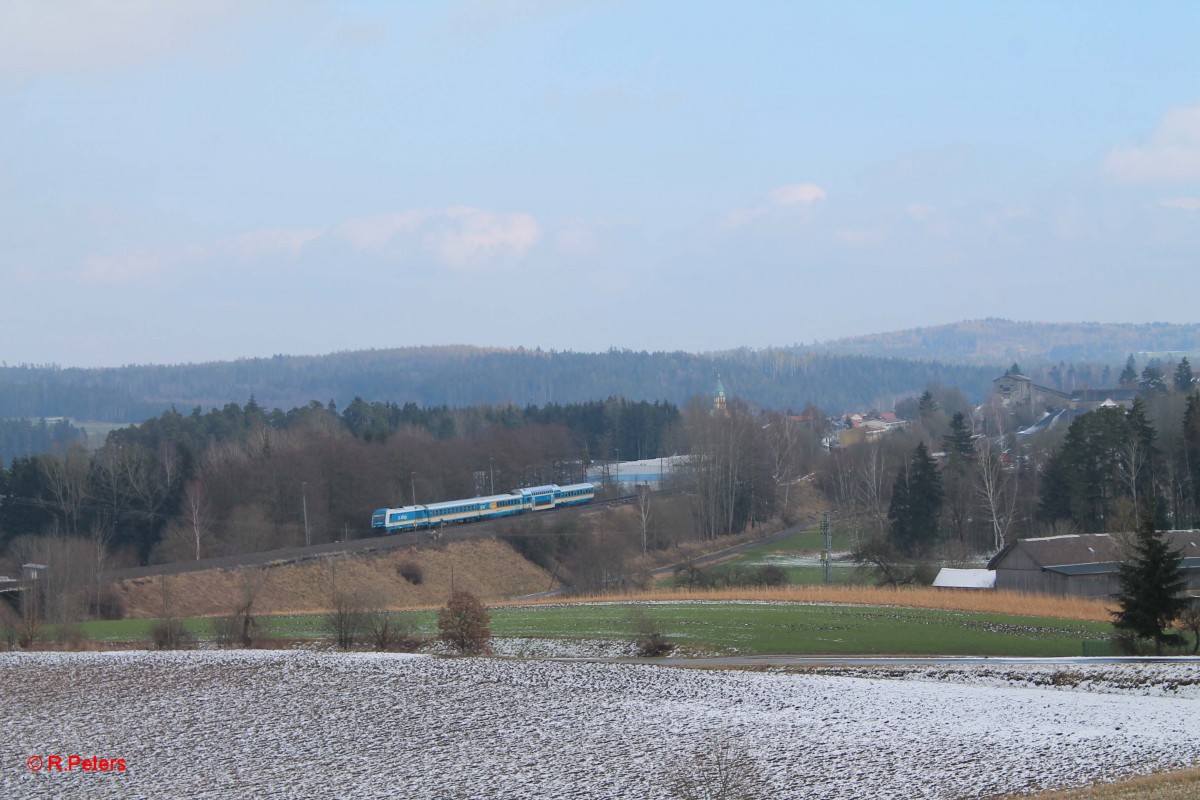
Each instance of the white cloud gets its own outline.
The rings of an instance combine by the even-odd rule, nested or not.
[[[441,211],[407,210],[345,220],[333,229],[333,234],[349,241],[357,250],[398,255],[420,249],[434,255],[443,265],[456,268],[481,267],[498,260],[510,260],[522,257],[540,240],[540,230],[536,220],[530,214],[497,212],[466,206],[454,206]]]
[[[911,203],[905,206],[905,212],[909,218],[918,224],[929,235],[940,238],[948,238],[951,233],[950,224],[945,215],[936,206],[916,203]]]
[[[812,183],[803,183],[799,184],[780,186],[770,191],[768,197],[772,203],[782,206],[808,206],[819,200],[826,200],[826,193],[824,189]]]
[[[276,3],[271,0],[248,2],[236,0],[6,0],[0,4],[0,75],[20,80],[52,73],[86,73],[137,66],[176,54],[194,46],[210,35],[235,26]],[[297,4],[287,4],[288,13],[293,13]]]
[[[916,222],[926,222],[932,219],[938,210],[933,206],[914,203],[909,203],[905,208],[907,215]]]
[[[1200,104],[1172,109],[1163,117],[1146,143],[1142,145],[1114,148],[1105,159],[1105,169],[1120,179],[1132,182],[1165,181],[1187,181],[1200,180]]]
[[[367,251],[380,249],[395,237],[398,233],[416,230],[429,216],[429,212],[418,210],[403,211],[382,213],[366,217],[348,219],[337,225],[332,232],[336,235],[347,240],[357,249]]]
[[[439,256],[444,265],[460,268],[476,267],[498,260],[511,260],[523,257],[540,239],[540,231],[537,222],[531,215],[523,213],[496,213],[466,206],[455,206],[434,217],[433,229],[423,238],[426,245]]]
[[[172,251],[168,249],[141,249],[108,256],[91,256],[85,260],[80,276],[85,283],[97,285],[118,285],[148,280],[158,275],[171,265],[189,260],[188,256],[194,254],[183,251]]]
[[[250,259],[279,254],[295,257],[303,247],[324,233],[324,229],[316,228],[268,228],[239,235],[224,243],[221,249],[227,249],[241,258]]]
[[[176,269],[215,259],[254,263],[274,258],[297,259],[311,243],[326,237],[343,242],[358,252],[401,258],[422,253],[444,266],[455,269],[482,268],[523,258],[542,236],[535,217],[521,212],[495,212],[467,206],[456,206],[441,210],[406,210],[348,219],[330,227],[264,228],[207,244],[176,248],[149,248],[87,258],[78,276],[85,282],[95,284],[122,284],[149,279]]]
[[[834,235],[837,240],[845,244],[855,246],[867,246],[879,242],[882,238],[882,232],[876,228],[854,227],[844,227],[837,230]]]
[[[723,229],[733,229],[745,226],[751,222],[768,214],[768,208],[764,206],[755,206],[757,207],[735,209],[727,213],[721,221],[720,226]]]
[[[721,229],[732,229],[741,227],[761,218],[770,217],[798,211],[806,215],[816,202],[826,199],[828,193],[821,187],[812,183],[802,183],[779,186],[767,192],[767,203],[744,208],[733,209],[725,215],[720,224]]]
[[[1158,205],[1166,208],[1191,212],[1200,211],[1200,197],[1184,197],[1165,198],[1158,201]]]

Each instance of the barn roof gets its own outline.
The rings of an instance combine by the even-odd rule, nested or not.
[[[1121,560],[1120,542],[1112,534],[1075,534],[1017,540],[1000,551],[988,564],[989,569],[1002,568],[1007,557],[1017,549],[1021,550],[1035,563],[1043,568],[1064,574],[1099,574],[1116,571],[1116,566]],[[1164,532],[1172,548],[1183,552],[1185,559],[1184,568],[1200,568],[1200,531],[1186,530]]]
[[[939,588],[952,588],[989,589],[995,587],[996,574],[994,570],[980,569],[969,569],[941,568],[932,586]]]

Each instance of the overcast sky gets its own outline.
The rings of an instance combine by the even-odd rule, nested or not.
[[[989,316],[1042,321],[1198,321],[1200,285],[1200,3],[520,2],[287,2],[119,0],[6,0],[0,4],[0,361],[80,366],[192,361],[443,343],[597,350],[611,348],[704,350],[797,343]]]

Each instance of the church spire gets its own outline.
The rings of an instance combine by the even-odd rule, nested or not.
[[[712,412],[714,416],[719,415],[729,417],[729,412],[727,406],[725,390],[719,372],[717,375],[716,387],[713,402],[713,408]]]

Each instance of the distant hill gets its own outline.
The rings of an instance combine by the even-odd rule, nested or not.
[[[730,395],[758,407],[798,411],[811,402],[826,411],[890,410],[897,399],[915,395],[931,385],[956,386],[972,401],[982,401],[991,390],[991,381],[1014,362],[1046,386],[1104,386],[1113,383],[1110,367],[1119,372],[1128,354],[1152,352],[1160,359],[1200,351],[1200,324],[1037,323],[989,319],[850,338],[794,348],[744,349],[706,354],[620,350],[593,353],[453,346],[369,350],[313,356],[282,356],[184,365],[146,365],[93,369],[34,366],[0,367],[0,418],[66,417],[90,421],[139,422],[172,407],[184,413],[254,399],[263,407],[287,409],[317,401],[343,407],[357,396],[365,400],[456,407],[485,404],[541,405],[604,399],[611,396],[685,404],[694,398],[711,396],[719,372]]]
[[[1129,353],[1149,353],[1161,358],[1198,353],[1200,349],[1200,324],[1146,323],[1038,323],[989,318],[937,326],[844,338],[804,347],[800,351],[932,360],[973,364],[1018,363],[1022,366],[1061,362],[1122,364]]]
[[[206,410],[253,397],[260,406],[287,409],[317,401],[343,407],[358,395],[367,401],[412,402],[422,406],[495,404],[542,405],[623,396],[632,400],[664,400],[682,405],[697,397],[710,398],[719,372],[729,395],[759,407],[799,411],[810,402],[827,411],[890,409],[897,399],[918,394],[931,383],[959,387],[969,398],[982,399],[1004,366],[954,365],[935,362],[771,350],[741,350],[715,354],[613,350],[604,353],[504,350],[459,346],[360,351],[318,356],[282,356],[200,364],[89,369],[21,366],[0,368],[0,417],[62,416],[80,420],[138,422],[173,407],[185,414],[198,406]]]

